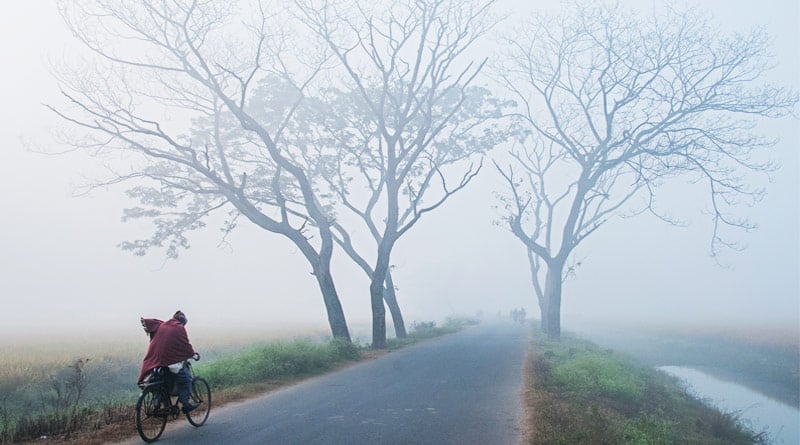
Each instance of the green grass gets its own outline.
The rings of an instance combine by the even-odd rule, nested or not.
[[[553,378],[563,390],[575,394],[584,394],[599,397],[609,397],[623,401],[633,401],[642,396],[644,388],[644,377],[641,372],[626,361],[610,352],[594,349],[586,345],[582,345],[581,349],[570,348],[567,360],[562,360],[552,373]]]
[[[640,364],[630,357],[612,350],[600,348],[592,343],[566,334],[560,342],[551,342],[537,332],[534,336],[533,354],[528,368],[530,385],[526,398],[532,417],[533,430],[531,443],[556,444],[714,444],[752,444],[764,442],[764,437],[743,427],[732,414],[723,413],[691,396],[678,380],[652,368]]]
[[[233,355],[222,357],[210,363],[203,363],[195,368],[197,373],[203,376],[217,388],[222,388],[278,380],[290,380],[327,371],[343,362],[358,360],[360,356],[359,346],[338,340],[332,340],[323,344],[316,344],[306,340],[298,340],[290,343],[272,343],[251,347]]]

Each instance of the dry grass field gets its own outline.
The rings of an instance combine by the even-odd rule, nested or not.
[[[135,381],[148,344],[148,338],[140,329],[124,332],[63,332],[50,334],[25,335],[11,334],[0,336],[0,443],[15,443],[11,436],[24,429],[33,431],[43,423],[52,425],[57,430],[78,417],[76,413],[86,408],[98,410],[98,414],[84,417],[99,427],[105,427],[104,422],[110,422],[113,430],[114,416],[127,416],[139,391]],[[193,327],[189,329],[192,343],[201,354],[203,364],[257,344],[302,339],[316,343],[325,341],[330,337],[326,329],[313,326],[262,329],[255,327]]]

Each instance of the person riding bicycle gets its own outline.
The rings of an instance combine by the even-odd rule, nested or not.
[[[195,352],[189,340],[185,326],[188,321],[186,315],[178,309],[170,320],[164,321],[152,318],[139,318],[144,330],[150,337],[149,347],[143,361],[140,374],[138,378],[139,383],[143,382],[147,375],[158,367],[168,367],[174,377],[178,392],[178,399],[181,404],[183,412],[187,413],[195,409],[197,405],[190,402],[192,377],[189,370],[183,363],[190,358],[199,359],[199,354]]]

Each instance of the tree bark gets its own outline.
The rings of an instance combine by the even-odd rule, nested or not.
[[[393,324],[396,338],[406,338],[407,334],[402,313],[397,302],[395,290],[391,275],[391,271],[388,271],[386,275],[384,294],[384,300],[389,309]]]
[[[529,262],[529,269],[531,274],[531,278],[540,312],[541,331],[545,333],[547,332],[547,299],[540,285],[539,278],[539,266],[535,259],[536,253],[534,252],[528,246],[527,250],[527,254]]]
[[[384,280],[379,280],[373,279],[370,286],[371,303],[372,311],[372,349],[386,349],[386,326],[384,300],[383,296],[384,292]]]
[[[540,323],[541,321],[540,327],[542,332],[547,333],[548,331],[548,323],[547,321],[549,316],[548,311],[547,299],[546,295],[541,295],[541,296],[537,294],[537,301],[539,306],[541,317]]]
[[[326,307],[327,314],[333,337],[338,339],[342,339],[350,342],[351,339],[339,297],[335,287],[331,272],[331,262],[334,244],[330,226],[325,218],[318,218],[326,224],[319,224],[319,230],[321,242],[318,258],[318,267],[315,272]]]
[[[546,322],[546,333],[549,340],[560,340],[561,328],[560,312],[561,306],[562,278],[564,263],[555,261],[548,264],[545,282],[546,317],[543,316],[543,326]]]
[[[387,269],[384,294],[384,300],[390,311],[392,317],[396,338],[406,338],[407,334],[402,313],[396,298],[395,288],[391,274],[391,271]],[[366,274],[372,281],[374,274],[373,270],[369,264],[354,248],[350,240],[349,235],[342,226],[336,226],[341,234],[341,238],[334,239],[347,254]]]
[[[386,325],[384,299],[386,278],[389,271],[390,256],[393,245],[393,241],[384,236],[379,246],[376,264],[370,285],[370,293],[371,299],[373,327],[372,344],[372,349],[386,349]],[[387,232],[391,232],[396,227],[391,227]]]
[[[332,334],[335,339],[342,339],[350,342],[351,339],[342,307],[331,275],[329,267],[327,268],[321,268],[315,272],[318,284],[322,294],[327,313],[329,325],[331,329]]]
[[[296,230],[279,230],[269,225],[263,216],[255,212],[251,206],[241,206],[242,213],[258,225],[271,231],[285,235],[297,246],[312,268],[312,273],[316,278],[325,306],[329,324],[333,337],[337,339],[343,339],[350,343],[351,339],[344,314],[331,272],[331,262],[333,250],[333,239],[329,227],[323,224],[318,225],[321,242],[318,252],[301,232]]]

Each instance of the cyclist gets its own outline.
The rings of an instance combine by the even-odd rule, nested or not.
[[[183,363],[192,356],[199,360],[199,355],[194,350],[189,340],[185,326],[188,320],[184,313],[178,309],[170,320],[164,321],[152,318],[139,318],[144,330],[150,337],[150,343],[142,364],[138,380],[140,384],[153,369],[163,366],[168,367],[176,383],[178,394],[178,399],[181,404],[183,412],[187,413],[195,409],[197,405],[190,402],[190,398],[192,377],[189,370]]]

